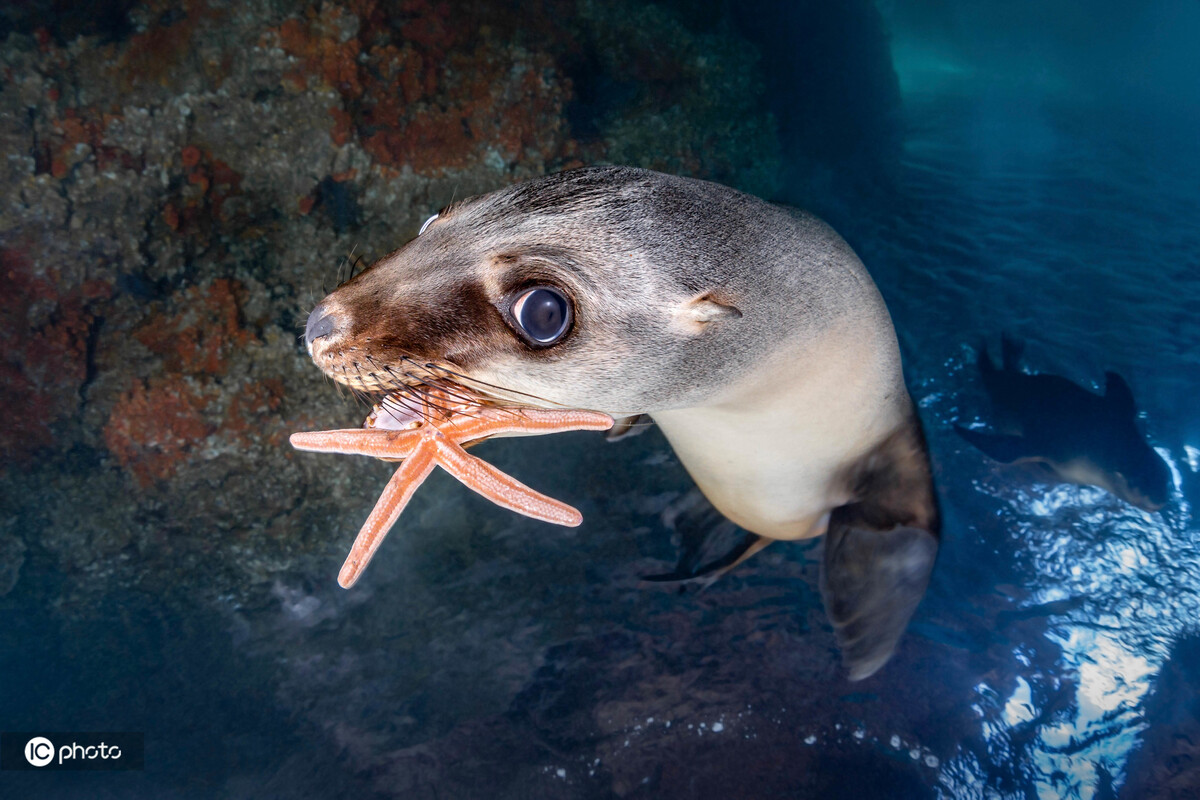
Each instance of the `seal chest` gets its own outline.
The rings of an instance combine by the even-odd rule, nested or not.
[[[924,439],[903,381],[896,336],[881,297],[860,261],[841,238],[820,220],[712,183],[616,166],[559,173],[454,204],[429,221],[417,238],[341,286],[315,309],[305,335],[314,361],[335,380],[372,392],[423,381],[434,367],[496,403],[591,410],[619,417],[647,414],[658,423],[683,463],[716,508],[752,534],[774,541],[828,534],[822,590],[853,678],[868,675],[888,658],[925,588],[937,548],[938,518]]]

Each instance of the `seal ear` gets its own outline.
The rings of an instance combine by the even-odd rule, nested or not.
[[[743,315],[739,309],[723,298],[718,297],[714,292],[707,292],[686,302],[676,314],[694,328],[701,329],[712,323],[740,319]]]

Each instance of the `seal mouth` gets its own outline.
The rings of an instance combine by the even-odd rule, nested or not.
[[[561,404],[533,395],[473,378],[448,362],[420,360],[407,355],[400,356],[398,365],[383,362],[352,347],[348,358],[336,359],[315,352],[313,360],[324,374],[375,406],[365,426],[404,430],[415,424],[447,420],[456,415],[470,415],[483,408],[562,409]]]
[[[451,364],[422,360],[401,353],[397,365],[379,359],[355,345],[343,348],[332,347],[322,342],[309,343],[309,353],[314,364],[328,377],[352,390],[369,394],[385,393],[399,389],[424,385],[428,381],[435,382],[452,378],[456,373]]]
[[[424,425],[450,420],[456,417],[473,416],[475,412],[491,404],[488,399],[455,382],[447,380],[426,380],[418,385],[400,385],[387,392],[374,406],[362,427],[385,430],[407,430]]]

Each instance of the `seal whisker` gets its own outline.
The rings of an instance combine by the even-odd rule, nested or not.
[[[439,383],[433,383],[410,372],[405,372],[404,376],[462,403],[466,403],[475,405],[479,405],[480,399],[478,395],[467,394],[456,390],[455,385],[443,382]],[[390,366],[388,371],[391,372]]]
[[[422,408],[425,409],[424,416],[428,419],[430,412],[431,412],[444,421],[448,421],[453,417],[459,415],[452,410],[438,404],[432,397],[412,387],[406,387],[407,393],[421,404]]]
[[[397,397],[403,397],[408,402],[416,403],[416,408],[411,410],[428,420],[431,412],[444,420],[449,420],[454,414],[453,410],[441,404],[436,397],[407,384],[398,383],[398,391],[388,396]]]
[[[353,361],[354,377],[358,384],[357,386],[352,383],[348,383],[349,388],[356,398],[360,403],[369,407],[373,407],[374,403],[372,393],[366,389],[367,381],[363,379],[361,370],[358,363]],[[342,368],[344,375],[346,372],[346,368],[342,364]]]
[[[478,404],[475,399],[465,395],[451,392],[448,388],[422,381],[437,391],[433,392],[414,387],[397,374],[392,366],[384,364],[380,364],[368,354],[363,357],[379,371],[387,374],[386,379],[378,372],[368,373],[374,383],[391,390],[390,395],[408,395],[423,408],[431,409],[444,419],[448,419],[456,411],[443,403],[443,395],[449,395],[463,403]],[[409,376],[416,380],[421,380],[415,376]],[[427,416],[424,411],[421,416]]]
[[[355,387],[351,387],[351,391],[356,400],[362,405],[370,407],[374,405],[373,398],[371,394],[361,389]]]
[[[361,273],[362,269],[358,269],[364,260],[361,254],[356,254],[357,244],[351,250],[349,254],[340,261],[336,275],[338,281],[335,289],[339,288],[354,278],[356,274],[356,268]]]
[[[380,407],[385,407],[386,402],[391,402],[413,415],[423,420],[428,421],[428,415],[425,408],[419,405],[412,405],[412,398],[402,393],[395,393],[387,396],[384,402],[380,403]]]
[[[418,366],[444,373],[452,377],[458,382],[471,388],[502,400],[508,399],[504,395],[523,397],[550,405],[562,407],[562,404],[536,395],[506,388],[480,380],[435,363],[431,362]]]
[[[416,386],[409,385],[407,389],[416,395],[422,396],[429,406],[438,410],[447,419],[458,416],[473,417],[477,416],[472,409],[480,407],[478,402],[472,399],[465,401],[470,404],[464,408],[453,408],[447,405],[443,405],[441,390],[436,387],[432,389],[427,389]]]
[[[489,391],[467,386],[458,382],[441,379],[427,380],[410,372],[404,372],[407,378],[425,385],[435,392],[472,407],[482,407],[489,400],[496,400],[507,401],[510,399]],[[491,407],[504,414],[517,415],[517,410],[505,406],[488,404]],[[475,416],[469,408],[455,409],[456,414],[467,416]]]
[[[449,420],[457,411],[444,403],[442,396],[451,392],[445,387],[429,384],[435,391],[426,390],[411,385],[398,376],[390,365],[381,365],[368,354],[363,357],[378,370],[387,373],[388,378],[384,378],[377,372],[368,373],[374,384],[392,388],[386,396],[404,404],[409,411],[428,420],[430,411],[444,420]],[[456,395],[461,402],[476,403],[475,399],[462,395]],[[408,403],[416,403],[415,407]]]
[[[461,377],[461,380],[448,378],[436,373],[450,371],[431,363],[423,363],[403,354],[400,361],[406,362],[412,369],[402,373],[404,377],[399,377],[389,366],[389,372],[402,384],[409,385],[413,382],[417,382],[441,393],[455,401],[478,406],[486,400],[496,398],[494,394],[469,385],[473,379],[455,374],[455,378]],[[422,376],[420,373],[433,373]]]
[[[340,400],[345,398],[344,390],[349,390],[349,386],[345,382],[335,379],[334,380],[334,384],[337,390]],[[343,372],[345,371],[343,367]]]

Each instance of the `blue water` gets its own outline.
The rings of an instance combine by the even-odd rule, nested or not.
[[[912,126],[903,183],[910,206],[886,223],[888,243],[864,246],[903,333],[917,400],[929,420],[950,524],[944,554],[920,632],[976,650],[981,627],[989,633],[992,662],[972,690],[983,750],[962,750],[943,766],[936,785],[946,797],[984,797],[995,782],[988,768],[1004,764],[1021,776],[1004,796],[1093,797],[1107,778],[1119,778],[1142,727],[1139,707],[1173,641],[1195,624],[1200,573],[1190,495],[1196,484],[1196,419],[1189,400],[1200,377],[1200,330],[1192,311],[1200,292],[1200,228],[1196,227],[1200,163],[1182,115],[1150,138],[1143,117],[1098,114],[1096,109],[1002,94],[997,97],[910,94],[906,99]],[[1174,474],[1173,502],[1161,515],[1137,511],[1097,489],[1046,485],[1012,471],[998,471],[947,431],[949,423],[987,415],[975,381],[974,349],[985,341],[995,349],[1000,330],[1026,340],[1037,368],[1098,389],[1104,368],[1116,369],[1136,382],[1143,425]]]
[[[903,156],[890,184],[877,192],[821,196],[814,204],[849,238],[879,283],[900,334],[911,391],[926,424],[946,520],[934,582],[892,664],[862,685],[844,681],[816,590],[817,545],[774,546],[703,593],[645,586],[637,576],[664,571],[676,556],[671,520],[691,486],[657,432],[609,445],[588,434],[486,444],[488,460],[584,512],[584,526],[565,532],[499,512],[440,474],[425,484],[359,587],[345,593],[332,583],[342,552],[389,470],[363,467],[361,495],[327,550],[290,565],[256,608],[228,602],[181,619],[157,612],[161,599],[131,590],[103,598],[122,625],[71,627],[46,606],[62,577],[32,563],[1,638],[4,728],[146,730],[148,771],[106,778],[3,774],[2,796],[622,797],[794,797],[797,785],[814,797],[1093,798],[1120,796],[1128,764],[1148,728],[1143,708],[1174,645],[1200,618],[1200,530],[1193,513],[1200,468],[1200,315],[1200,94],[1179,48],[1200,38],[1196,10],[1165,2],[1132,23],[1115,66],[1102,57],[1118,37],[1070,18],[1051,24],[1025,3],[998,17],[993,4],[966,4],[936,31],[913,3],[887,10],[903,101]],[[1098,389],[1108,368],[1130,380],[1149,439],[1173,470],[1172,500],[1162,513],[1140,512],[1098,489],[1048,484],[1017,470],[1000,470],[952,433],[952,425],[987,415],[973,358],[982,341],[997,349],[1002,331],[1025,341],[1027,365]],[[1082,45],[1069,34],[1082,30],[1100,38]]]

